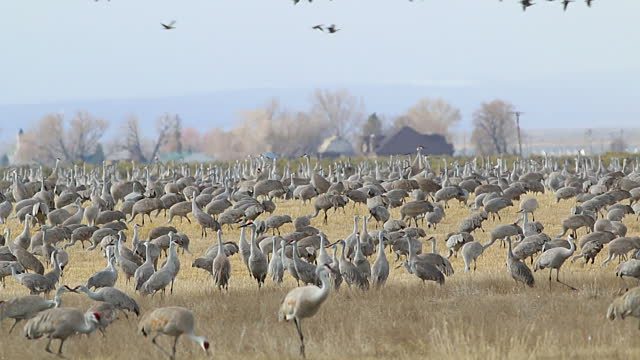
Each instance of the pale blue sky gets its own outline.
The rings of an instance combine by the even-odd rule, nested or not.
[[[596,0],[591,10],[581,1],[573,2],[567,12],[562,11],[560,3],[541,0],[524,14],[516,0],[430,0],[412,2],[400,0],[317,0],[310,4],[303,0],[295,7],[290,0],[113,0],[1,0],[0,7],[0,104],[35,103],[80,99],[123,98],[204,93],[223,89],[309,87],[338,84],[387,84],[448,85],[471,84],[487,80],[518,82],[565,77],[584,80],[607,78],[608,74],[616,74],[617,78],[637,78],[640,73],[640,27],[637,20],[640,10],[640,0]],[[309,29],[318,23],[335,23],[343,30],[333,36]],[[177,30],[161,31],[159,22],[177,19]]]

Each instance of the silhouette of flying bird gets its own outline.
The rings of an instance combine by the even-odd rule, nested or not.
[[[340,31],[340,29],[336,28],[336,26],[337,25],[333,24],[328,27],[327,26],[327,31],[328,29],[329,33],[337,33],[335,32]]]
[[[573,2],[573,0],[563,0],[563,10],[566,11],[568,7],[569,3]]]
[[[585,0],[588,7],[592,7],[591,6],[593,2],[593,0]]]
[[[520,3],[522,4],[523,10],[524,11],[526,11],[527,7],[529,7],[535,5],[535,3],[532,3],[531,0],[521,0]]]
[[[175,29],[175,26],[174,26],[176,22],[175,19],[168,24],[161,23],[161,26],[165,29],[163,30],[168,30]]]
[[[324,32],[324,29],[322,24],[318,24],[320,25],[316,25],[312,27],[312,29],[319,30]]]

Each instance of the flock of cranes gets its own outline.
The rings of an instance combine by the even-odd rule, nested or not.
[[[255,157],[233,163],[194,166],[156,163],[142,166],[135,164],[126,172],[109,163],[92,169],[76,166],[64,167],[58,162],[48,177],[40,166],[5,168],[0,183],[0,221],[6,229],[0,240],[0,279],[11,277],[30,294],[0,301],[0,320],[13,319],[10,334],[19,322],[25,321],[24,334],[29,339],[47,338],[46,352],[54,339],[61,341],[57,353],[62,354],[64,342],[71,336],[99,331],[104,334],[120,314],[142,316],[138,330],[166,355],[175,359],[177,342],[181,335],[198,344],[207,353],[211,347],[207,339],[195,334],[195,317],[190,310],[180,307],[141,309],[136,298],[147,296],[171,296],[181,268],[180,251],[189,252],[190,237],[178,229],[186,221],[200,228],[200,242],[216,236],[216,241],[191,264],[209,274],[213,287],[221,292],[233,291],[230,257],[239,254],[258,292],[268,283],[280,284],[289,276],[299,285],[288,293],[277,312],[279,320],[293,321],[299,338],[301,356],[306,356],[302,321],[316,315],[331,293],[345,287],[364,292],[384,287],[392,270],[402,268],[423,283],[430,281],[442,286],[456,273],[452,261],[461,254],[465,272],[476,271],[478,257],[498,242],[503,247],[507,274],[517,283],[536,287],[534,272],[549,269],[548,284],[552,290],[552,271],[556,271],[555,281],[569,289],[579,289],[561,280],[559,272],[568,259],[592,263],[600,250],[609,252],[601,267],[618,257],[616,276],[640,279],[640,237],[629,235],[622,218],[640,215],[640,162],[614,158],[607,167],[597,158],[517,160],[508,166],[507,161],[477,158],[465,163],[444,161],[437,168],[419,151],[414,155],[371,161],[336,161],[325,167],[306,156],[297,165],[290,162],[279,167],[275,160]],[[544,224],[534,219],[539,206],[534,193],[553,192],[558,203],[574,199],[577,203],[561,222],[563,233],[547,236]],[[107,264],[80,284],[61,284],[64,273],[74,269],[67,250],[79,242],[94,262]],[[445,217],[448,209],[455,206],[468,209],[469,215],[459,223],[459,231],[445,235],[447,257],[438,253],[436,236],[429,235]],[[366,213],[353,217],[353,231],[332,242],[322,230],[348,206],[366,206]],[[640,316],[640,293],[636,287],[614,301],[606,314],[609,319]],[[280,201],[312,202],[314,213],[296,217],[276,212]],[[87,311],[62,306],[64,293],[84,294],[94,302]],[[486,244],[474,239],[490,217],[497,221]],[[517,203],[519,218],[513,223],[501,219],[500,212]],[[172,351],[165,350],[155,340],[162,335],[174,338]],[[7,221],[21,221],[24,231],[13,238]],[[241,232],[237,242],[225,238],[225,230],[237,226]],[[145,240],[139,235],[146,216],[153,226]],[[322,214],[322,226],[314,227],[311,221]],[[168,223],[158,225],[157,218],[163,211]],[[124,277],[127,289],[115,287],[119,278]],[[133,237],[127,242],[125,230],[132,226]],[[293,227],[292,233],[281,231],[286,224]],[[394,208],[399,208],[399,218],[391,217]],[[46,299],[55,290],[53,301]]]

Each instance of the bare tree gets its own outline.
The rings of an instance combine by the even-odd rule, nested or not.
[[[514,107],[510,103],[499,100],[495,100],[489,103],[483,103],[480,109],[476,110],[473,115],[473,122],[474,128],[471,140],[475,147],[477,152],[481,154],[500,154],[508,152],[508,147],[514,140],[516,132],[516,127],[513,112]]]
[[[364,105],[362,100],[352,95],[344,89],[334,91],[326,90],[316,90],[312,98],[312,114],[318,121],[327,123],[330,129],[336,135],[344,137],[349,137],[355,134],[358,128],[360,128],[364,118]]]
[[[451,128],[459,123],[461,119],[460,110],[454,107],[442,99],[438,98],[437,99],[423,98],[410,108],[405,115],[397,118],[394,124],[398,127],[407,125],[412,127],[419,132],[426,134],[437,134],[445,136],[449,138]]]
[[[124,141],[123,148],[127,150],[129,154],[129,158],[134,161],[141,162],[147,162],[147,159],[144,153],[143,146],[143,141],[140,129],[139,121],[137,117],[133,115],[130,115],[127,120],[123,129],[124,131]]]
[[[622,130],[620,130],[620,134],[616,135],[612,133],[609,145],[609,151],[611,152],[618,153],[622,153],[626,151],[627,145]]]
[[[85,111],[78,111],[73,118],[65,122],[64,115],[60,114],[47,114],[39,121],[35,127],[24,133],[23,138],[17,158],[24,162],[35,161],[41,163],[52,163],[57,157],[66,161],[73,162],[80,160],[84,161],[92,159],[96,159],[95,155],[100,149],[98,145],[109,125],[108,121],[96,117]]]

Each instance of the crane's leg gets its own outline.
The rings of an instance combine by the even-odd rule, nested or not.
[[[304,337],[302,331],[301,322],[302,321],[295,318],[294,317],[294,322],[300,338],[301,343],[300,348],[300,352],[302,357],[305,358],[305,352]]]
[[[60,347],[59,345],[58,355],[62,357],[62,350],[65,339],[60,339]]]
[[[549,277],[549,290],[551,290],[551,282],[552,272],[552,268],[550,268]]]
[[[557,282],[558,282],[568,287],[573,290],[577,290],[576,288],[570,285],[559,280],[559,269],[557,269],[557,276],[556,278]]]
[[[14,323],[11,327],[9,331],[9,333],[11,333],[15,327],[16,327],[20,320],[19,319],[15,319]]]
[[[49,353],[53,353],[50,348],[50,345],[53,339],[50,336],[47,343],[47,344],[45,348],[45,351]]]
[[[173,346],[172,349],[172,354],[171,359],[175,359],[176,353],[177,344],[179,337],[180,336],[176,336],[174,340]]]
[[[156,339],[162,334],[158,333],[152,339],[152,343],[163,353],[168,356],[171,356],[171,354],[169,353],[160,346],[156,341]]]

